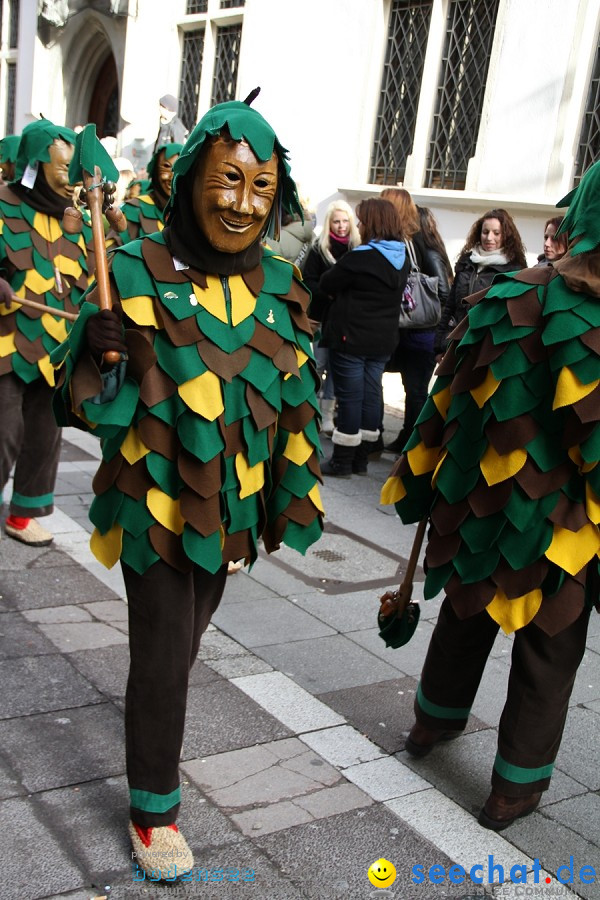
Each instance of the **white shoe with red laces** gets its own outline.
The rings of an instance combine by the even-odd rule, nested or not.
[[[128,829],[133,849],[133,858],[135,863],[148,874],[152,874],[154,879],[159,872],[161,880],[172,880],[192,868],[194,864],[193,855],[185,839],[175,824],[159,827],[143,828],[130,821]]]

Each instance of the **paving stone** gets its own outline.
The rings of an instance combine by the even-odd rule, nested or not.
[[[213,660],[207,660],[206,665],[222,676],[229,679],[248,675],[260,674],[272,671],[272,667],[267,663],[251,653],[245,653],[239,656]]]
[[[320,694],[327,690],[335,690],[394,678],[398,675],[396,670],[356,644],[343,635],[332,635],[318,638],[268,646],[256,647],[255,652],[275,668],[283,672],[308,691],[315,694]]]
[[[342,725],[337,727],[307,733],[302,736],[302,741],[330,763],[340,769],[382,757],[385,752],[353,728],[347,725]]]
[[[31,609],[45,607],[54,607],[62,605],[71,605],[93,600],[114,599],[114,593],[104,585],[80,567],[69,566],[67,578],[60,568],[31,568],[15,572],[9,571],[2,574],[2,597],[8,605],[17,609]]]
[[[96,706],[62,710],[48,714],[28,716],[0,723],[0,745],[12,768],[28,791],[42,791],[123,773],[125,767],[123,726],[122,717],[112,704],[104,703]]]
[[[345,634],[357,632],[368,629],[372,630],[375,624],[378,605],[376,591],[359,591],[355,593],[345,593],[333,594],[318,592],[299,595],[295,601],[297,605],[330,626],[338,632]]]
[[[251,809],[246,811],[232,813],[231,818],[245,835],[252,837],[285,829],[314,820],[313,816],[299,805],[289,801],[282,801],[257,809]]]
[[[0,758],[0,800],[24,795],[26,792],[19,780],[15,772]]]
[[[20,613],[6,612],[0,614],[0,659],[37,656],[43,654],[50,654],[55,652],[55,647],[40,631],[36,626],[24,620]]]
[[[396,866],[397,878],[389,891],[377,891],[377,896],[386,894],[406,900],[429,900],[421,885],[414,885],[411,880],[412,865],[421,864],[428,868],[435,863],[448,867],[452,861],[424,839],[402,826],[397,817],[383,806],[372,806],[316,820],[267,835],[257,835],[254,840],[282,870],[295,879],[307,897],[313,900],[336,900],[371,897],[375,895],[367,876],[368,866],[383,856]],[[436,886],[435,898],[464,898],[464,887]]]
[[[4,719],[52,710],[66,709],[100,702],[102,698],[98,693],[65,659],[58,655],[44,655],[46,656],[22,658],[0,661],[0,683],[3,687],[0,697],[0,719]]]
[[[598,747],[600,743],[600,714],[585,708],[578,707],[569,709],[560,749],[557,756],[556,765],[564,772],[589,789],[596,791],[600,790],[600,771],[598,765]]]
[[[23,610],[21,615],[29,621],[44,624],[57,624],[79,622],[88,622],[92,620],[91,614],[81,607],[72,605],[66,605],[66,606],[50,607],[39,609]]]
[[[369,806],[373,803],[373,799],[354,785],[349,783],[343,783],[318,791],[310,795],[296,798],[294,804],[307,810],[314,819],[319,819],[362,808]]]
[[[290,736],[290,731],[229,681],[219,681],[189,688],[185,735],[182,758],[189,759],[227,751],[253,744]]]
[[[0,803],[0,833],[5,837],[10,834],[10,854],[4,854],[4,863],[0,868],[0,896],[5,900],[32,900],[81,888],[85,882],[83,874],[65,852],[59,841],[37,817],[35,803],[29,800],[9,799]]]
[[[124,698],[129,668],[129,649],[127,644],[119,644],[99,649],[73,652],[69,656],[69,660],[76,669],[104,695],[109,699]]]
[[[278,644],[282,642],[310,639],[333,634],[333,630],[318,619],[298,608],[286,598],[276,597],[255,600],[252,604],[244,603],[223,603],[213,616],[213,624],[246,647],[253,648],[260,646]]]
[[[290,565],[281,560],[279,551],[274,556],[268,556],[263,550],[259,550],[259,556],[252,570],[250,577],[260,584],[262,584],[278,595],[283,597],[296,596],[303,593],[313,592],[315,588],[302,579],[297,571]]]
[[[238,809],[250,806],[270,804],[315,792],[325,786],[333,785],[341,780],[340,774],[296,738],[249,747],[186,763],[184,770],[220,808]]]
[[[576,833],[600,846],[600,832],[598,828],[590,827],[592,823],[600,824],[600,796],[595,793],[587,793],[587,794],[563,800],[544,807],[544,814],[569,828]]]
[[[498,725],[506,700],[510,670],[510,659],[489,657],[472,707],[472,715],[476,716],[483,722],[495,727]]]
[[[280,672],[271,672],[262,675],[248,676],[235,679],[234,684],[258,702],[261,706],[290,728],[297,733],[343,724],[344,719]]]
[[[570,700],[571,706],[600,698],[600,655],[592,650],[587,649],[578,670],[572,694]]]
[[[46,569],[69,566],[69,569],[76,564],[64,553],[58,550],[53,546],[37,548],[28,546],[18,541],[9,539],[4,534],[0,540],[0,569],[3,573],[2,580],[2,591],[7,572],[21,572],[28,569],[42,567]]]
[[[245,649],[238,643],[217,629],[213,626],[208,629],[202,637],[199,651],[198,660],[205,661],[235,657],[244,653]]]
[[[97,466],[97,459],[80,446],[67,440],[63,439],[61,444],[59,468],[62,468],[62,463],[69,461],[84,461],[86,460],[95,462]]]
[[[348,638],[403,674],[418,678],[420,675],[433,629],[433,623],[426,620],[420,620],[416,630],[409,643],[400,648],[395,648],[386,647],[385,643],[381,638],[376,627],[376,612],[375,617],[371,622],[371,627],[367,630],[359,631],[348,634]]]
[[[225,603],[252,602],[256,600],[268,598],[274,599],[279,596],[275,591],[253,577],[255,570],[254,567],[251,574],[245,569],[238,571],[235,575],[228,578],[226,584],[221,604]]]
[[[344,770],[344,776],[376,800],[382,801],[407,794],[418,792],[429,788],[430,784],[397,759],[390,757],[385,757],[349,767]]]
[[[128,644],[128,637],[119,630],[103,623],[95,622],[88,622],[84,623],[71,623],[40,625],[40,629],[61,652],[68,653],[80,650],[91,650],[118,644]]]

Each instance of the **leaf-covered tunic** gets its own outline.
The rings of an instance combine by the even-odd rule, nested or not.
[[[42,303],[50,307],[70,312],[77,312],[81,299],[91,280],[94,264],[90,224],[84,221],[82,233],[74,235],[65,233],[59,219],[37,211],[22,200],[6,185],[0,188],[0,265],[16,296]],[[9,309],[0,304],[0,375],[12,372],[26,384],[44,376],[49,385],[54,386],[54,372],[48,356],[67,336],[66,319],[13,303]]]
[[[382,493],[382,502],[394,503],[403,522],[413,522],[430,515],[431,526],[426,558],[425,596],[431,598],[444,589],[459,617],[466,618],[484,609],[509,633],[532,621],[551,636],[577,619],[586,601],[587,563],[597,564],[600,535],[600,253],[564,257],[552,267],[537,268],[499,277],[452,335],[454,340],[438,371],[438,376],[403,455],[398,461]]]
[[[306,311],[310,297],[287,263],[266,250],[260,265],[245,274],[219,278],[190,268],[178,271],[161,234],[127,244],[114,253],[111,276],[115,298],[121,300],[129,358],[125,380],[115,399],[102,404],[93,400],[101,389],[100,375],[85,346],[84,323],[98,308],[87,301],[68,339],[55,356],[55,362],[64,361],[59,384],[63,404],[102,439],[103,459],[94,481],[95,498],[89,515],[96,528],[90,545],[99,560],[109,567],[119,558],[141,573],[160,558],[182,572],[197,564],[214,573],[226,560],[255,560],[261,535],[268,553],[284,543],[302,552],[322,534],[316,388],[318,384],[311,352],[311,331]]]

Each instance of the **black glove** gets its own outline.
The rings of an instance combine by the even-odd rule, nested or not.
[[[105,309],[100,310],[98,314],[91,316],[86,323],[86,337],[89,348],[93,356],[97,361],[101,361],[103,354],[107,351],[117,351],[121,353],[126,353],[127,349],[124,339],[124,332],[121,319],[122,313],[120,305],[116,303],[111,310]]]
[[[4,303],[4,304],[7,309],[11,307],[13,291],[9,282],[2,278],[0,278],[0,303]]]

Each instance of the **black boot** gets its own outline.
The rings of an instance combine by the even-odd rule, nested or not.
[[[370,457],[370,452],[371,452],[375,442],[368,442],[363,440],[357,448],[352,461],[352,473],[358,475],[363,476],[367,475],[368,462]]]
[[[395,439],[385,446],[385,450],[400,455],[408,439],[403,428]]]
[[[353,461],[357,447],[353,446],[347,446],[333,443],[333,454],[331,458],[321,466],[321,470],[322,474],[336,477],[351,478]]]

